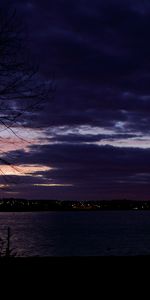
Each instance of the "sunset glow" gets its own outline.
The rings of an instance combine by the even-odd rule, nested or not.
[[[25,165],[15,166],[17,165],[10,166],[4,165],[0,165],[0,172],[4,173],[6,175],[24,176],[29,175],[27,176],[32,176],[34,173],[39,172],[43,172],[52,170],[53,168],[45,166],[40,166],[40,165],[38,166],[34,165],[30,164],[32,165]]]

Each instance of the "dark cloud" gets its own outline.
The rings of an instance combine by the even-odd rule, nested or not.
[[[83,143],[93,143],[103,141],[116,141],[119,139],[137,138],[139,136],[132,134],[113,134],[115,135],[107,134],[85,134],[87,135],[79,134],[75,134],[71,133],[73,134],[61,135],[56,135],[48,140],[51,142],[67,143],[71,144],[72,143],[78,144]]]
[[[44,128],[48,141],[60,144],[37,146],[33,146],[28,153],[22,151],[14,152],[18,157],[18,163],[29,163],[50,166],[57,168],[51,172],[45,170],[42,174],[46,181],[49,177],[55,182],[72,183],[74,187],[63,188],[63,198],[76,197],[103,198],[127,195],[136,198],[143,193],[144,197],[148,197],[149,189],[150,149],[141,149],[102,147],[84,143],[92,143],[104,140],[126,139],[149,134],[150,128],[150,8],[149,1],[130,1],[108,0],[102,1],[76,0],[34,1],[17,0],[9,2],[14,5],[24,21],[28,29],[29,45],[32,54],[40,63],[40,74],[46,79],[51,78],[52,72],[55,71],[56,81],[56,89],[54,101],[48,101],[44,109],[33,115],[29,114],[22,119],[25,127],[38,128]],[[59,134],[59,125],[77,129],[84,125],[94,128],[95,126],[105,129],[113,130],[116,135],[96,134],[86,133],[84,136],[78,133]],[[60,196],[60,188],[54,188],[51,196]],[[56,129],[50,137],[52,127]],[[43,188],[39,187],[42,195]]]
[[[41,71],[46,77],[50,77],[54,70],[56,74],[57,87],[55,96],[55,100],[46,107],[46,111],[40,112],[40,117],[32,118],[27,126],[38,127],[36,126],[81,125],[88,124],[92,125],[112,127],[118,121],[123,121],[127,122],[126,129],[130,130],[139,130],[144,131],[149,123],[150,100],[149,96],[150,90],[149,86],[150,78],[150,44],[149,39],[150,29],[150,9],[148,1],[112,1],[64,1],[59,0],[51,2],[43,1],[13,1],[28,26],[32,52],[41,62]],[[145,101],[143,96],[147,96]],[[121,111],[126,110],[126,114]]]
[[[149,122],[150,99],[142,100],[141,96],[149,96],[150,90],[150,44],[149,40],[150,16],[150,9],[148,1],[112,1],[63,1],[59,0],[55,1],[24,1],[12,2],[22,16],[28,27],[32,53],[40,60],[41,71],[47,78],[51,76],[54,70],[56,74],[57,88],[56,90],[55,101],[48,105],[47,114],[40,118],[34,119],[30,122],[30,126],[39,126],[89,124],[113,126],[115,122],[124,120],[128,122],[128,116],[123,114],[122,109],[132,113],[130,117],[131,128],[138,123],[138,127],[140,122],[135,122],[136,114],[138,111],[137,119],[142,120],[142,115],[139,115],[139,111],[146,113],[147,123]],[[123,93],[127,93],[126,98]]]

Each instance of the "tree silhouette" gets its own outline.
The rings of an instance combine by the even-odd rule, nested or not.
[[[53,80],[46,83],[40,74],[38,66],[32,60],[29,54],[28,45],[27,47],[28,42],[22,24],[15,11],[11,12],[0,9],[0,135],[0,140],[3,144],[4,139],[2,132],[8,131],[17,136],[12,126],[16,127],[18,122],[22,116],[22,121],[41,106],[45,100],[46,101],[52,97],[54,91]],[[13,164],[9,160],[4,158],[4,154],[1,150],[0,162],[13,167]],[[4,172],[0,169],[1,175]]]

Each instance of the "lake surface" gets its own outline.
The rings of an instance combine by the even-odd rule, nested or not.
[[[29,212],[25,213],[21,212],[17,213],[0,213],[0,237],[2,240],[6,240],[7,234],[7,227],[9,226],[11,230],[11,247],[16,256],[91,256],[117,256],[126,255],[124,256],[146,255],[150,254],[150,211],[93,211],[89,212]],[[3,245],[3,250],[5,249],[5,245]]]

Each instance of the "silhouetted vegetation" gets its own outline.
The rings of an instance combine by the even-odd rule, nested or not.
[[[8,133],[12,134],[20,140],[25,141],[16,131],[15,129],[24,126],[26,127],[27,120],[36,115],[37,110],[39,110],[45,101],[52,98],[54,93],[54,83],[53,79],[49,80],[45,80],[40,74],[38,65],[31,56],[28,47],[29,42],[26,35],[22,22],[15,12],[8,8],[6,9],[0,7],[0,130],[1,134],[0,137],[1,145],[8,143],[9,145],[10,140],[5,138],[4,131]],[[0,149],[0,163],[14,168],[14,160],[3,151],[2,146]],[[5,181],[10,177],[2,175],[6,175],[4,170],[0,168],[0,172]]]
[[[3,238],[0,238],[0,258],[7,258],[14,257],[16,255],[12,248],[11,247],[11,232],[10,227],[7,227],[6,231],[5,229],[6,233],[6,237],[4,233],[3,235]]]
[[[39,73],[39,68],[37,64],[33,61],[33,57],[30,56],[27,44],[27,38],[25,38],[25,33],[23,29],[23,26],[17,15],[15,11],[4,11],[0,10],[0,123],[8,128],[10,128],[15,124],[17,119],[21,116],[27,113],[31,112],[41,105],[50,96],[53,89],[52,82],[47,82],[42,79]]]

